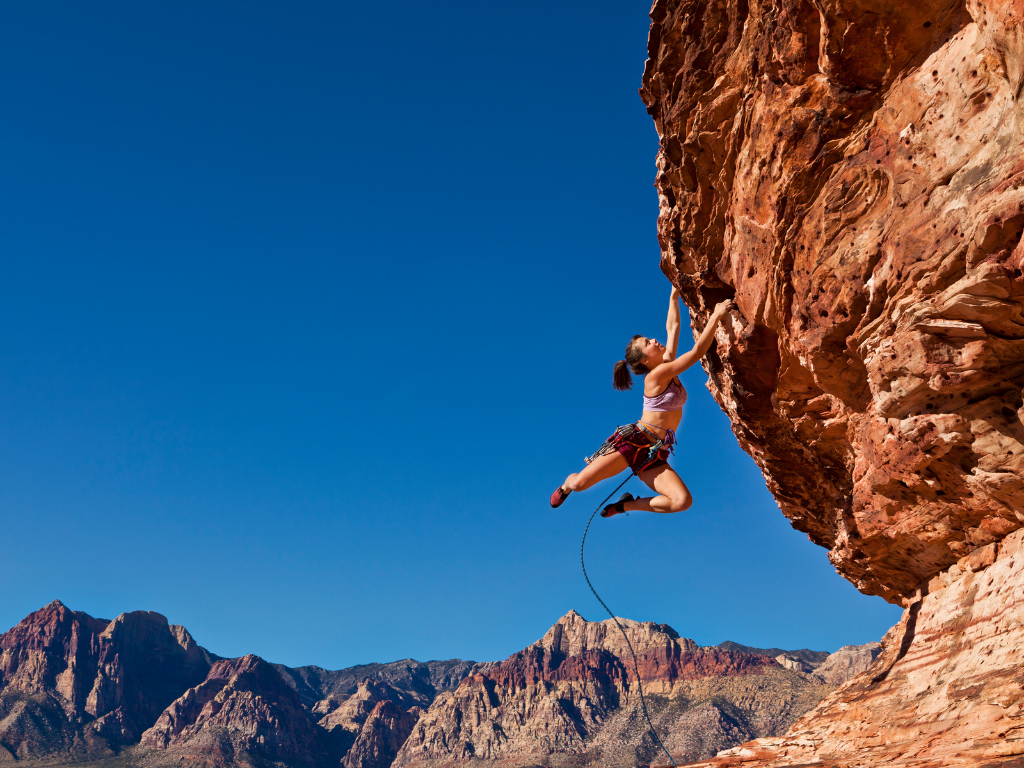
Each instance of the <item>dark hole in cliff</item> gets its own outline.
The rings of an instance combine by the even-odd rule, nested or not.
[[[681,162],[683,154],[682,146],[677,137],[673,137],[669,139],[665,148],[666,153],[674,165],[677,165]]]
[[[881,160],[876,160],[876,164],[881,164]]]
[[[755,272],[754,267],[750,266],[747,271],[747,275],[745,275],[749,278],[754,276]]]
[[[712,308],[721,301],[729,300],[735,298],[735,290],[729,286],[715,287],[704,286],[699,289],[705,307]]]
[[[923,26],[926,28],[928,28],[931,26],[931,22],[929,21],[927,22],[925,22]]]
[[[933,70],[932,75],[933,77],[937,77],[938,73],[938,70]]]
[[[973,77],[977,77],[977,70],[972,70],[971,72],[971,76]]]

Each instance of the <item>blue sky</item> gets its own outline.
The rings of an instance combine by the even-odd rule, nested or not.
[[[500,659],[533,641],[571,607],[591,619],[604,618],[579,572],[579,544],[586,518],[611,487],[574,495],[555,512],[546,497],[618,425],[638,418],[640,394],[613,391],[610,370],[632,333],[662,336],[669,284],[659,270],[653,173],[658,138],[637,93],[646,53],[647,9],[644,2],[265,3],[9,3],[0,10],[0,88],[7,117],[0,125],[0,230],[4,246],[0,284],[0,630],[54,598],[99,617],[137,609],[159,610],[214,652],[332,668],[402,657]],[[596,586],[618,615],[667,623],[697,642],[825,649],[877,639],[900,616],[897,608],[861,594],[834,573],[823,550],[789,527],[694,368],[683,378],[690,394],[674,463],[694,493],[693,509],[674,516],[635,515],[594,523],[587,560]]]

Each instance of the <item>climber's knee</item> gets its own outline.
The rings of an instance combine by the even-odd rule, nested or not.
[[[673,494],[670,498],[671,510],[673,512],[680,512],[688,510],[692,504],[692,496],[687,492],[677,494]]]

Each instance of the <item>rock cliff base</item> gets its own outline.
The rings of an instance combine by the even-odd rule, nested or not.
[[[784,737],[758,740],[721,753],[715,760],[698,764],[723,768],[772,768],[812,764],[830,768],[888,765],[912,768],[1024,765],[1024,676],[1021,672],[1021,649],[1024,645],[1024,530],[979,550],[930,580],[906,610],[900,623],[886,635],[883,651],[868,670],[833,693],[795,723]]]

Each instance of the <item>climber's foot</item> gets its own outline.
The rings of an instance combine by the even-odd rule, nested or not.
[[[630,492],[624,492],[617,502],[607,505],[601,513],[601,516],[606,518],[625,512],[624,505],[625,502],[631,501],[635,498]]]
[[[550,505],[552,508],[556,508],[562,504],[571,492],[570,490],[564,490],[562,486],[559,486],[552,494],[550,500]]]

